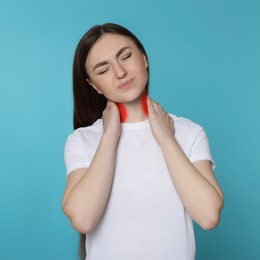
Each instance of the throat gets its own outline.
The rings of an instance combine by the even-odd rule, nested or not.
[[[117,103],[117,106],[119,110],[120,115],[120,119],[121,123],[127,123],[143,121],[143,120],[147,119],[148,115],[147,99],[147,95],[146,91],[145,91],[140,98],[140,100],[136,106],[136,104],[134,105],[121,103]]]
[[[126,109],[125,105],[121,103],[117,103],[117,106],[119,110],[120,116],[120,122],[122,123],[126,122],[128,115],[127,109]]]
[[[146,91],[145,91],[142,96],[141,103],[142,109],[146,117],[148,117],[148,112],[147,99],[147,95]]]

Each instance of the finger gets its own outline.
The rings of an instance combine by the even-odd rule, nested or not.
[[[154,101],[153,100],[153,105],[156,113],[160,113],[161,115],[161,111],[162,111],[160,107],[159,103],[158,103]]]
[[[109,101],[109,106],[112,108],[116,107],[117,109],[117,106],[115,102]]]
[[[148,96],[147,95],[147,100],[148,112],[149,114],[156,111],[155,110],[154,108],[152,99]]]
[[[107,108],[110,108],[111,105],[111,101],[108,100],[107,103]]]
[[[164,114],[165,111],[164,110],[160,104],[158,102],[158,111],[162,114]]]
[[[171,121],[170,122],[171,129],[174,134],[175,129],[174,126],[174,122],[173,118],[170,117]]]
[[[158,106],[158,107],[161,115],[167,118],[169,118],[169,115],[165,110],[159,103]]]
[[[108,111],[109,111],[110,106],[108,101],[104,110],[103,109],[103,114],[107,112]]]

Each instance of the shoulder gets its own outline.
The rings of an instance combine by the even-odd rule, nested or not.
[[[66,168],[68,173],[78,168],[83,168],[88,167],[95,151],[98,145],[100,138],[102,134],[103,130],[102,120],[98,120],[90,126],[86,127],[82,127],[75,130],[68,136],[65,144],[64,153]]]
[[[81,127],[75,130],[70,134],[68,135],[67,139],[67,143],[71,141],[79,141],[83,140],[87,137],[88,139],[98,135],[103,131],[102,119],[98,119],[97,121],[90,126],[85,127]]]
[[[172,114],[169,114],[173,120],[176,133],[176,134],[180,134],[188,136],[193,139],[202,131],[203,131],[203,127],[197,123],[189,119],[184,117],[180,117]]]
[[[208,160],[212,161],[214,166],[214,162],[211,155],[207,135],[203,127],[189,119],[182,117],[178,117],[174,115],[170,114],[174,121],[175,135],[176,139],[188,157],[192,162],[199,160]]]

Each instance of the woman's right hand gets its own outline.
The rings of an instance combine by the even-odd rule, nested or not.
[[[106,108],[104,109],[102,118],[103,122],[103,131],[104,133],[108,133],[115,137],[119,138],[119,137],[121,133],[120,114],[117,105],[113,102],[108,100]]]
[[[74,228],[81,233],[88,233],[94,228],[101,218],[105,209],[111,190],[113,180],[117,150],[117,146],[121,131],[120,117],[118,109],[115,103],[108,101],[107,105],[103,112],[103,134],[100,141],[93,158],[88,168],[80,168],[75,170],[70,173],[67,179],[67,183],[63,198],[63,211],[69,218]],[[72,148],[74,152],[74,145],[72,147]]]

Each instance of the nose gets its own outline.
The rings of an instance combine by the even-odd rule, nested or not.
[[[119,63],[115,63],[114,66],[114,70],[116,77],[120,79],[125,77],[127,74],[127,72],[123,65]]]

